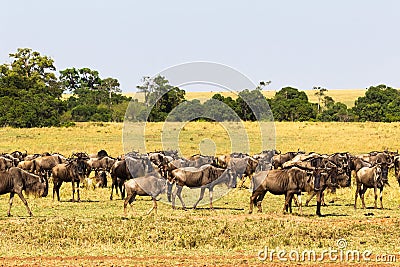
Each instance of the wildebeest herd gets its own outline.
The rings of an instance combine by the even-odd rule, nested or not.
[[[205,189],[209,190],[211,210],[213,208],[212,199],[214,186],[225,183],[229,188],[242,187],[247,177],[251,180],[252,193],[250,197],[249,214],[255,205],[262,213],[262,202],[267,192],[277,195],[284,195],[285,199],[283,208],[284,212],[292,212],[292,199],[296,202],[302,212],[301,194],[307,191],[310,195],[305,205],[316,195],[316,214],[321,216],[321,207],[324,203],[324,193],[327,188],[333,191],[351,185],[352,175],[356,186],[354,208],[357,208],[357,197],[361,198],[363,208],[365,208],[364,196],[367,188],[373,188],[375,198],[374,207],[377,208],[378,188],[380,192],[380,207],[383,208],[382,197],[382,190],[388,183],[388,173],[390,168],[394,167],[397,180],[400,185],[400,156],[398,152],[376,151],[359,155],[353,155],[347,152],[328,155],[301,151],[282,153],[276,150],[268,150],[252,156],[242,153],[233,153],[216,157],[197,154],[187,158],[180,158],[177,151],[157,151],[145,154],[131,152],[116,158],[109,156],[105,149],[90,155],[84,152],[75,153],[68,157],[56,153],[32,154],[18,151],[0,154],[0,194],[10,193],[8,216],[11,208],[14,195],[18,195],[26,207],[30,216],[33,215],[21,191],[41,197],[48,196],[49,181],[53,183],[53,201],[55,194],[60,202],[59,190],[63,182],[72,182],[72,201],[75,201],[75,192],[80,202],[79,187],[94,172],[94,187],[107,187],[107,175],[112,179],[110,200],[113,200],[113,190],[124,199],[124,213],[127,214],[127,204],[132,204],[136,196],[150,196],[153,201],[153,206],[148,213],[157,209],[157,197],[164,192],[174,208],[177,195],[184,209],[186,208],[181,194],[184,186],[191,188],[201,188],[200,195],[193,207],[194,209],[203,198]]]

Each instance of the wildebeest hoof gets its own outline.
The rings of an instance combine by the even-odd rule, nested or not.
[[[9,213],[6,215],[9,217],[13,216]]]

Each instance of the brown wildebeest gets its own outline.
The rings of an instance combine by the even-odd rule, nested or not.
[[[372,167],[363,167],[357,171],[356,176],[357,190],[356,188],[354,207],[356,210],[357,206],[357,198],[358,193],[362,201],[362,208],[366,209],[365,208],[364,194],[368,188],[374,188],[374,208],[377,209],[377,198],[378,196],[377,191],[378,187],[380,191],[380,199],[381,209],[383,209],[382,197],[382,193],[384,186],[388,182],[385,178],[385,172],[387,172],[387,166],[382,165],[378,164]],[[387,178],[387,173],[386,176]]]
[[[5,171],[12,167],[13,167],[13,161],[9,159],[4,157],[0,157],[0,171]]]
[[[54,194],[57,193],[57,200],[60,201],[59,190],[63,182],[72,182],[72,202],[76,201],[74,197],[75,193],[75,183],[77,183],[77,193],[78,197],[77,200],[80,201],[79,187],[79,183],[84,180],[84,162],[76,159],[70,160],[65,163],[59,164],[55,166],[52,170],[53,182],[54,186],[53,187],[53,201],[54,199]]]
[[[156,171],[152,173],[145,176],[132,179],[125,182],[124,184],[127,195],[124,202],[124,212],[125,218],[127,215],[127,204],[129,203],[132,209],[132,203],[135,199],[136,195],[143,196],[150,196],[153,201],[153,206],[147,213],[147,215],[151,213],[154,209],[157,214],[157,203],[156,197],[160,194],[165,192],[166,186],[166,179],[162,178]]]
[[[16,167],[12,167],[7,171],[0,172],[0,195],[10,193],[9,209],[7,215],[11,216],[10,212],[13,201],[14,195],[17,194],[20,198],[26,207],[28,212],[29,216],[33,216],[27,202],[22,193],[23,190],[27,195],[32,194],[41,197],[46,197],[48,193],[48,183],[46,178],[42,178]]]
[[[56,155],[52,156],[45,156],[36,158],[32,160],[32,166],[30,172],[40,175],[46,174],[49,172],[57,165],[65,162],[65,158],[64,158],[59,155]]]
[[[283,212],[287,212],[289,208],[291,214],[292,211],[291,206],[291,200],[295,194],[299,196],[300,203],[300,212],[302,213],[301,197],[301,193],[305,188],[310,181],[310,175],[306,171],[296,167],[290,167],[292,168],[285,169],[262,171],[257,173],[253,175],[254,185],[253,192],[250,198],[250,206],[249,213],[251,214],[253,210],[253,205],[256,205],[258,208],[258,212],[262,212],[262,201],[266,193],[269,192],[275,195],[285,195],[285,202]]]
[[[284,154],[282,154],[274,155],[272,158],[272,164],[274,168],[275,169],[282,168],[282,165],[286,162],[292,159],[297,155],[302,154],[306,154],[303,152],[297,151],[299,152],[288,152]]]
[[[86,162],[88,166],[88,170],[89,172],[93,170],[96,172],[100,171],[101,170],[105,170],[109,172],[116,161],[117,160],[108,156],[104,156],[106,157],[98,158],[91,158],[88,160]]]
[[[19,162],[18,166],[16,166],[24,170],[29,171],[31,170],[32,166],[32,161],[30,160],[25,160],[27,161],[23,161]]]
[[[204,195],[205,189],[208,188],[210,197],[210,209],[213,209],[212,202],[213,187],[218,184],[224,183],[230,188],[236,188],[236,178],[231,174],[229,169],[224,169],[215,167],[211,165],[207,164],[200,167],[201,168],[190,167],[180,168],[172,171],[172,179],[171,181],[176,183],[176,188],[173,194],[172,199],[172,206],[175,210],[175,199],[177,194],[181,202],[183,208],[186,209],[185,205],[182,198],[181,193],[184,185],[190,188],[201,188],[200,196],[198,200],[193,207],[194,209],[202,199]],[[170,187],[167,188],[170,190]]]

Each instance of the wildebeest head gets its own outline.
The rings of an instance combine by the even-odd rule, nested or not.
[[[41,177],[28,172],[20,169],[21,170],[19,170],[24,178],[25,182],[25,186],[24,184],[26,194],[31,195],[33,195],[39,197],[46,197],[48,194],[48,181],[46,177]]]

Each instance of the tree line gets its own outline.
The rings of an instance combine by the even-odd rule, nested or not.
[[[318,104],[311,103],[304,92],[292,87],[281,88],[272,98],[265,98],[260,88],[242,90],[235,99],[217,93],[203,103],[196,99],[190,101],[186,99],[184,90],[170,84],[164,76],[144,77],[136,89],[144,95],[144,102],[122,95],[118,79],[111,77],[102,78],[98,71],[87,68],[68,68],[59,71],[57,76],[53,59],[28,48],[19,48],[16,53],[10,54],[11,63],[0,64],[0,126],[27,127],[67,126],[79,121],[111,121],[122,122],[126,116],[131,121],[186,121],[190,120],[233,121],[249,121],[264,120],[287,121],[378,121],[389,122],[400,121],[400,91],[385,85],[371,86],[366,90],[366,94],[355,101],[354,107],[350,108],[327,95],[328,91],[321,87],[317,92]],[[63,93],[69,93],[67,98]]]

